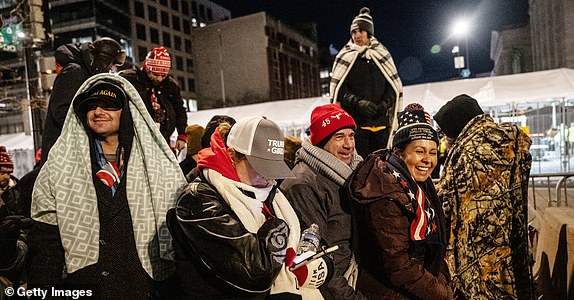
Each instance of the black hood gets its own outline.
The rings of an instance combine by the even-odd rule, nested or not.
[[[89,43],[85,44],[73,43],[62,45],[57,48],[54,55],[57,64],[63,67],[71,63],[75,63],[80,65],[84,67],[88,70],[90,70],[90,66],[91,60],[90,56]]]

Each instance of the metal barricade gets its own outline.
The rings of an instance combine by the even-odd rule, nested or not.
[[[537,209],[537,197],[543,196],[547,202],[547,207],[553,207],[568,206],[568,180],[570,177],[574,177],[574,173],[549,173],[545,174],[530,174],[529,197],[533,200],[534,208]],[[546,191],[541,196],[541,190],[543,187]],[[574,188],[569,191],[574,192]]]

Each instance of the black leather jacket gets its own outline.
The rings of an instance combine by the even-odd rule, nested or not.
[[[176,269],[181,279],[183,299],[205,299],[242,298],[265,299],[274,280],[281,269],[282,265],[276,254],[285,251],[285,242],[279,249],[277,241],[287,241],[289,228],[283,220],[276,218],[269,218],[259,229],[257,233],[252,233],[247,230],[227,203],[212,185],[201,175],[188,185],[178,200],[176,207],[171,209],[167,215],[168,226],[173,237],[176,260]],[[274,198],[275,188],[267,200],[268,207],[272,207],[269,202]]]

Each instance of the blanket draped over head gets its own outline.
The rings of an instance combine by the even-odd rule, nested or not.
[[[174,156],[147,110],[137,91],[127,80],[112,74],[99,74],[89,78],[80,88],[73,100],[97,81],[102,79],[114,82],[125,91],[133,123],[134,136],[125,174],[127,200],[131,216],[136,247],[142,266],[153,279],[160,280],[167,278],[173,271],[173,265],[164,260],[173,260],[173,253],[170,235],[165,222],[167,209],[174,207],[177,197],[187,182]],[[41,170],[34,187],[31,214],[36,221],[58,226],[62,245],[65,251],[66,272],[71,273],[87,266],[97,263],[99,256],[99,246],[100,226],[97,197],[93,181],[92,166],[90,155],[90,142],[81,120],[75,112],[73,103],[68,111],[61,135],[51,150],[47,161]]]

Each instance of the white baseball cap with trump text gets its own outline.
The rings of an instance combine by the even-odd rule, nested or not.
[[[252,167],[260,174],[270,179],[294,178],[295,177],[287,165],[284,160],[284,136],[281,130],[276,123],[264,117],[249,117],[238,121],[231,129],[227,138],[227,146],[234,149],[238,152],[244,154]]]

